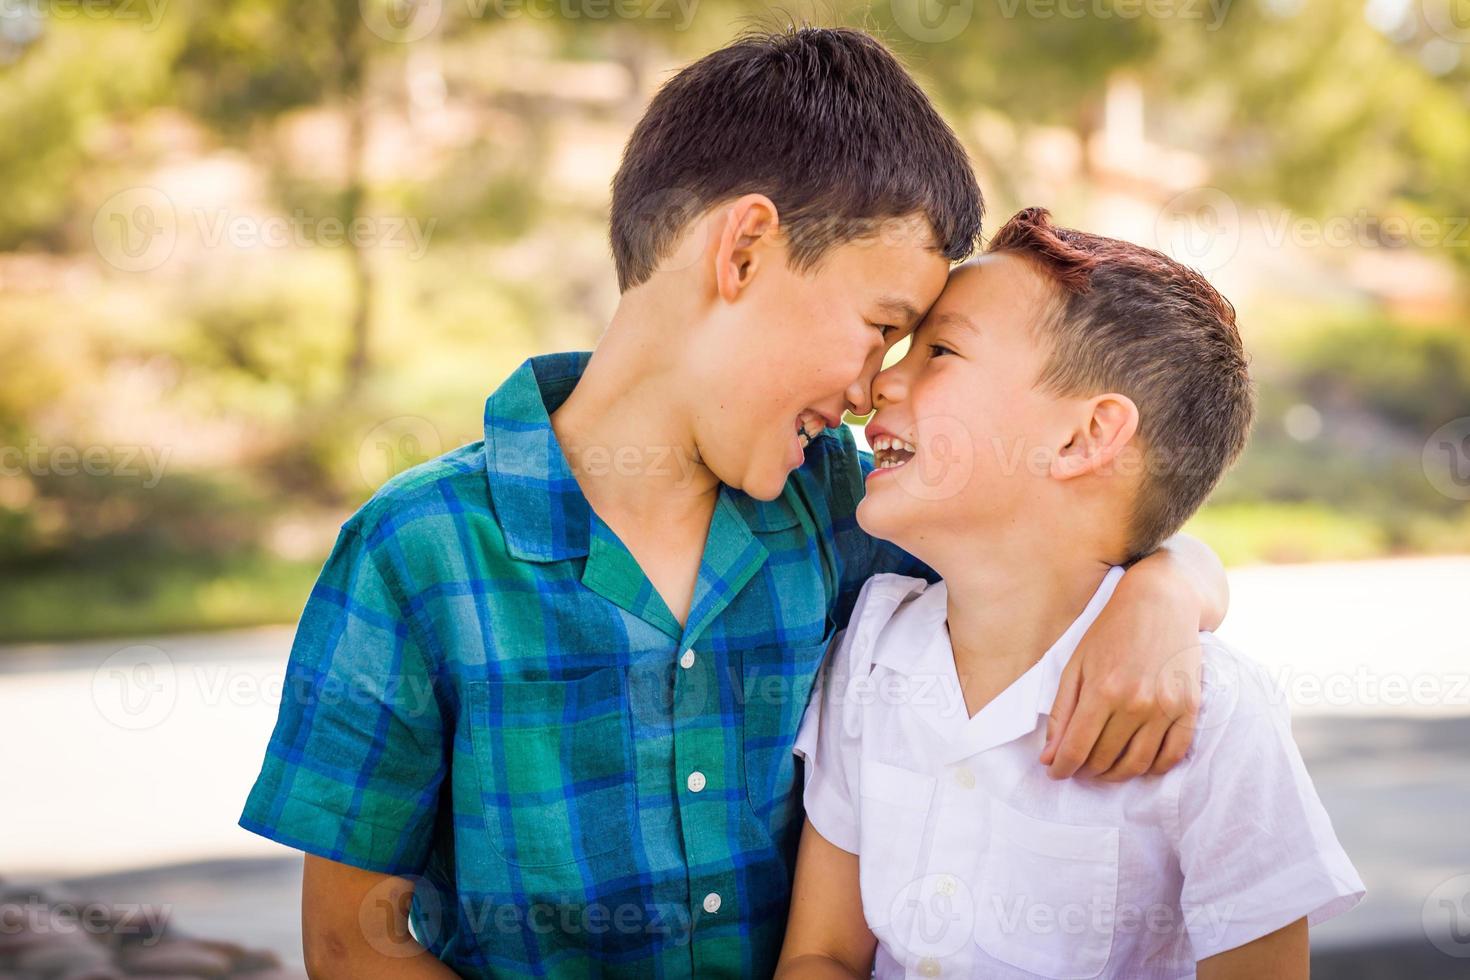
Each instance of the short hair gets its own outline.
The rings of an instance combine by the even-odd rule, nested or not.
[[[807,272],[833,247],[870,233],[874,221],[922,213],[931,225],[939,251],[954,262],[971,255],[980,231],[983,201],[973,169],[959,140],[891,52],[872,36],[853,29],[801,27],[774,33],[751,33],[683,68],[659,90],[631,136],[612,184],[610,237],[621,292],[647,281],[690,220],[716,204],[752,192],[766,194],[778,209],[792,267]]]
[[[1017,253],[1032,261],[1055,288],[1057,303],[1040,325],[1051,347],[1036,384],[1057,395],[1072,396],[1116,391],[1133,399],[1140,412],[1139,432],[1145,464],[1129,530],[1127,562],[1151,553],[1198,509],[1245,446],[1254,414],[1252,384],[1233,306],[1200,274],[1159,252],[1127,242],[1052,225],[1048,210],[1030,207],[1016,214],[990,241],[987,253]]]

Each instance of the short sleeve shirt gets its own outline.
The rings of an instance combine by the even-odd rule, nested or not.
[[[778,499],[762,502],[726,486],[720,490],[686,624],[681,628],[619,539],[587,504],[548,420],[578,382],[589,354],[532,357],[485,404],[484,439],[400,474],[346,522],[308,602],[292,647],[279,718],[240,822],[245,828],[315,855],[415,881],[414,935],[462,976],[753,976],[771,973],[783,935],[802,809],[792,745],[823,654],[866,578],[877,572],[933,573],[904,552],[864,535],[853,518],[871,460],[841,427],[814,438]]]
[[[815,829],[834,845],[858,855],[862,909],[878,940],[877,977],[1194,977],[1196,961],[1262,937],[1305,916],[1313,925],[1355,906],[1364,886],[1338,842],[1290,734],[1287,709],[1260,667],[1207,634],[1203,701],[1192,749],[1171,772],[1115,784],[1083,779],[1053,781],[1037,763],[1062,670],[1124,571],[1113,568],[1086,609],[1040,661],[972,717],[966,709],[946,629],[946,586],[900,575],[879,575],[865,587],[806,713],[795,751],[806,760],[806,810]]]

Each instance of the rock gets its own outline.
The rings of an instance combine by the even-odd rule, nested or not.
[[[132,973],[147,973],[171,976],[198,976],[209,977],[224,976],[231,972],[232,962],[230,957],[202,943],[190,940],[173,940],[149,946],[133,946],[125,948],[120,955],[120,962]]]
[[[110,966],[111,958],[105,949],[83,937],[77,937],[81,942],[71,941],[47,942],[27,950],[18,957],[14,964],[21,972],[42,975],[63,974]],[[68,940],[67,934],[46,939]]]
[[[132,980],[115,967],[109,966],[104,966],[93,968],[87,968],[66,973],[55,979],[57,980]]]

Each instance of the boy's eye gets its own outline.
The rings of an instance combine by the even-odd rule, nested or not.
[[[886,341],[892,333],[897,331],[899,328],[892,325],[877,323],[870,323],[870,325],[878,329],[885,340]]]
[[[930,357],[939,357],[945,354],[952,354],[955,352],[941,344],[929,344]]]

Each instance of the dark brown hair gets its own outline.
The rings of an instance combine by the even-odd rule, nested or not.
[[[996,235],[986,251],[1016,253],[1028,257],[1057,290],[1057,304],[1042,324],[1051,349],[1036,384],[1060,396],[1075,396],[1115,391],[1130,397],[1138,407],[1145,471],[1134,506],[1127,560],[1135,560],[1153,551],[1197,510],[1245,446],[1253,416],[1253,391],[1233,306],[1197,272],[1152,249],[1051,224],[1048,210],[1030,207],[1016,214]]]
[[[871,232],[871,221],[922,213],[931,225],[939,251],[955,262],[973,252],[984,207],[974,172],[957,138],[892,54],[874,38],[857,30],[809,28],[750,34],[682,69],[660,90],[632,134],[612,186],[610,237],[621,292],[648,280],[689,221],[720,201],[755,192],[767,195],[778,209],[794,269],[809,270],[830,248]]]

